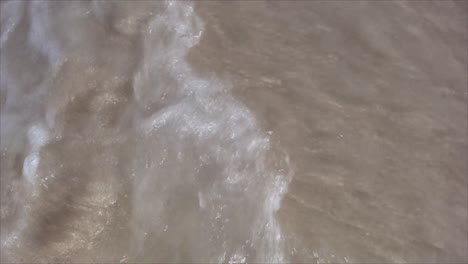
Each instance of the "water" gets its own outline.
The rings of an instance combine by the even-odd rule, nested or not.
[[[2,258],[7,261],[100,261],[157,262],[161,261],[232,262],[258,261],[263,262],[283,262],[281,231],[275,216],[291,175],[287,155],[272,149],[268,133],[259,127],[253,114],[230,94],[229,84],[215,78],[206,79],[196,75],[185,59],[188,50],[198,43],[204,29],[203,23],[194,12],[191,2],[148,2],[135,6],[129,2],[9,2],[2,5],[2,99]]]
[[[465,2],[335,1],[272,1],[205,2],[171,1],[2,1],[0,17],[1,194],[1,262],[212,263],[273,263],[296,262],[316,263],[399,262],[428,263],[467,262],[467,148],[466,31],[467,7]]]

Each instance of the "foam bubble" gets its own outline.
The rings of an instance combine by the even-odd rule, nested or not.
[[[199,43],[205,24],[194,12],[193,3],[178,1],[174,2],[144,1],[148,8],[123,2],[78,2],[66,5],[51,2],[43,3],[17,4],[18,10],[25,8],[30,24],[27,30],[14,31],[20,20],[8,20],[7,32],[2,31],[2,78],[2,89],[7,91],[6,105],[2,110],[2,145],[14,146],[3,142],[4,137],[15,141],[16,147],[8,152],[13,158],[24,157],[22,167],[12,163],[8,176],[12,184],[25,192],[16,194],[22,199],[12,200],[12,208],[22,208],[8,216],[12,223],[2,230],[2,251],[6,251],[14,262],[18,260],[88,262],[87,257],[107,261],[109,256],[118,252],[117,262],[180,262],[184,261],[245,263],[249,262],[284,262],[281,227],[274,217],[289,181],[287,155],[277,155],[269,133],[265,133],[250,110],[229,93],[230,84],[214,77],[208,79],[197,76],[185,58],[190,50]],[[21,52],[10,53],[16,34],[23,34],[21,38],[33,56],[23,57]],[[13,63],[19,58],[38,58],[19,67]],[[115,243],[123,236],[129,243]],[[20,167],[17,178],[15,168]],[[111,248],[102,254],[103,248]]]
[[[145,41],[145,59],[138,73],[134,88],[137,94],[149,96],[138,97],[141,105],[149,106],[161,91],[155,88],[167,89],[155,113],[141,122],[141,134],[145,141],[154,141],[155,145],[144,143],[136,148],[138,153],[147,159],[164,159],[165,163],[157,162],[155,166],[141,166],[137,161],[135,170],[140,171],[135,191],[138,195],[134,201],[135,213],[135,224],[141,228],[157,230],[164,221],[149,221],[140,206],[144,200],[157,200],[162,202],[153,205],[154,215],[159,217],[170,216],[173,209],[166,207],[164,201],[180,200],[174,195],[181,187],[186,195],[196,197],[200,211],[193,209],[177,213],[190,215],[191,220],[201,226],[186,231],[194,241],[202,239],[201,234],[211,232],[206,239],[214,243],[206,245],[216,252],[212,259],[203,258],[203,254],[197,252],[193,259],[208,261],[227,260],[231,263],[245,263],[248,259],[259,262],[284,262],[281,229],[275,218],[282,197],[286,191],[290,175],[281,173],[273,166],[269,134],[261,131],[252,112],[225,91],[224,84],[218,80],[205,80],[195,75],[185,59],[188,49],[196,45],[204,25],[194,13],[190,3],[170,2],[165,13],[150,23],[151,33],[163,34],[166,38],[164,45],[150,36]],[[290,170],[286,157],[281,158],[286,170]],[[170,84],[157,81],[166,78],[174,80]],[[169,150],[162,157],[155,149]],[[185,230],[181,222],[173,220],[181,229]],[[138,244],[143,245],[150,242],[143,238]],[[170,65],[160,72],[160,65]],[[167,161],[177,160],[176,164]],[[203,243],[198,242],[199,246],[203,247]]]

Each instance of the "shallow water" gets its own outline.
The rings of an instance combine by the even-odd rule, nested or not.
[[[381,1],[301,1],[175,2],[153,1],[5,1],[1,3],[0,69],[1,139],[1,262],[173,262],[354,263],[371,262],[450,263],[467,261],[467,158],[467,2]]]

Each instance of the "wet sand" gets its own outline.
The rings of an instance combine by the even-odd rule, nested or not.
[[[265,129],[271,131],[274,143],[286,148],[296,171],[278,214],[287,243],[287,254],[292,262],[315,263],[391,263],[464,263],[468,261],[467,190],[467,7],[466,1],[270,1],[231,1],[223,2],[201,1],[196,3],[196,11],[206,23],[206,30],[199,45],[190,51],[189,61],[201,75],[208,76],[213,73],[232,82],[233,93],[252,110]]]

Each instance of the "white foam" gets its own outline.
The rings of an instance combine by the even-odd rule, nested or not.
[[[33,184],[34,184],[36,176],[36,171],[40,160],[38,152],[32,152],[24,158],[23,170],[23,174],[27,181]]]
[[[31,126],[28,132],[28,137],[30,148],[30,153],[25,157],[23,165],[23,175],[29,183],[34,184],[36,177],[36,173],[40,160],[40,150],[49,140],[49,134],[43,125],[39,124],[40,125],[35,125]]]
[[[225,92],[222,82],[218,80],[205,80],[195,75],[185,59],[188,49],[197,44],[204,25],[192,10],[191,3],[183,2],[170,2],[165,13],[154,19],[150,24],[148,32],[163,34],[167,39],[164,45],[150,35],[145,41],[145,59],[134,83],[134,87],[140,105],[149,105],[152,98],[164,98],[158,103],[162,106],[152,116],[142,121],[141,130],[144,136],[162,139],[175,138],[167,143],[158,140],[158,148],[171,149],[178,153],[187,153],[193,151],[200,156],[202,161],[201,167],[212,164],[222,168],[211,173],[215,176],[204,190],[196,192],[199,209],[208,211],[206,216],[213,225],[220,220],[223,224],[219,229],[215,228],[210,232],[226,237],[222,247],[236,253],[223,252],[214,259],[224,261],[228,257],[230,263],[244,263],[249,258],[257,262],[286,262],[283,252],[281,228],[274,216],[279,208],[281,199],[286,191],[290,175],[287,158],[283,156],[286,174],[282,175],[269,163],[270,133],[263,133],[257,125],[254,115],[241,103]],[[145,199],[169,199],[159,194],[155,196],[150,186],[166,184],[165,188],[178,188],[181,180],[189,184],[196,184],[206,176],[197,169],[189,173],[193,175],[178,176],[178,171],[160,165],[155,172],[142,173],[139,180],[143,182],[134,192],[142,197],[137,199],[135,207]],[[231,238],[226,230],[237,230],[239,237],[244,237],[248,242],[240,244]],[[180,166],[196,162],[188,156],[176,155]],[[181,177],[172,187],[165,179],[165,172],[170,177]],[[163,78],[163,74],[174,80],[169,87],[157,80]],[[140,226],[158,225],[141,218],[136,220]],[[255,248],[257,255],[249,255],[243,248],[247,246]],[[231,214],[242,213],[243,209],[249,216],[233,219]],[[170,65],[161,74],[160,65]],[[139,149],[141,153],[150,151],[147,146]],[[163,216],[166,209],[162,207],[157,210]],[[166,90],[163,97],[156,95],[162,91]],[[139,216],[140,212],[135,212],[135,217]]]
[[[28,131],[28,137],[29,143],[31,147],[34,151],[37,151],[49,141],[49,133],[45,127],[45,126],[41,124],[37,124],[30,127]]]
[[[2,250],[35,249],[31,256],[44,256],[60,252],[64,255],[88,248],[87,254],[99,250],[101,244],[113,239],[114,231],[130,227],[132,249],[118,254],[120,260],[132,262],[153,261],[163,249],[170,249],[164,261],[179,261],[180,255],[197,262],[284,262],[281,228],[275,217],[289,180],[287,155],[273,155],[273,144],[269,134],[260,128],[253,113],[229,93],[229,84],[215,78],[206,79],[196,75],[186,60],[189,50],[199,43],[205,24],[194,12],[193,2],[166,2],[162,9],[144,10],[143,14],[152,14],[145,27],[138,27],[144,15],[127,16],[112,12],[125,2],[115,4],[78,2],[72,4],[82,6],[75,10],[74,6],[35,2],[28,5],[31,25],[26,32],[14,32],[18,22],[11,19],[2,34],[2,63],[14,61],[16,57],[3,50],[10,35],[22,33],[29,44],[25,44],[40,61],[37,65],[22,65],[32,74],[44,65],[39,74],[30,80],[14,67],[2,67],[2,89],[8,90],[6,107],[2,109],[2,148],[4,138],[15,139],[15,152],[25,156],[19,180],[29,196],[14,205],[20,209],[17,221],[2,237]],[[65,207],[77,213],[62,223],[53,223],[62,233],[57,243],[45,239],[40,249],[28,245],[31,231],[42,233],[36,225],[43,220],[49,221],[48,212],[59,212]],[[99,122],[100,114],[120,117],[112,106],[123,106],[131,122],[109,129]],[[131,200],[128,209],[122,205],[119,191],[127,191],[123,197]],[[132,85],[133,99],[117,93]],[[142,58],[134,63],[136,68],[127,67],[125,58]],[[119,56],[140,40],[141,46],[135,44],[135,52]],[[125,225],[108,227],[118,221],[123,214]],[[55,261],[51,256],[41,258],[42,262]],[[110,33],[102,38],[101,32]],[[53,14],[51,10],[64,11]]]

